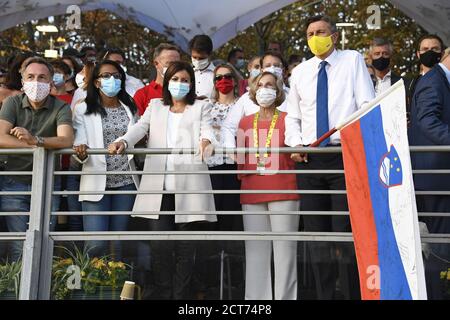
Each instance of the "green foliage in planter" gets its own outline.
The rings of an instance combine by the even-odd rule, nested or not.
[[[73,291],[68,285],[73,278],[73,272],[70,271],[69,267],[79,268],[81,290],[87,294],[95,294],[99,286],[106,286],[114,289],[121,288],[126,280],[130,279],[131,271],[131,267],[123,262],[113,260],[110,256],[92,257],[88,254],[90,249],[86,248],[81,250],[75,246],[73,252],[64,247],[61,247],[67,256],[66,258],[60,257],[54,257],[53,261],[52,294],[55,299],[65,299],[69,297]]]
[[[4,264],[0,264],[0,295],[5,294],[9,292],[14,292],[16,299],[18,299],[19,294],[20,282],[20,278],[22,267],[22,260],[10,262],[6,261]]]

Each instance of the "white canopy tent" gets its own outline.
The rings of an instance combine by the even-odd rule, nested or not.
[[[34,19],[44,18],[48,16],[65,14],[69,5],[77,5],[84,11],[99,9],[106,9],[124,18],[133,20],[157,32],[164,34],[186,50],[188,41],[195,35],[201,33],[208,34],[213,39],[214,47],[219,47],[234,37],[238,33],[269,14],[296,1],[294,0],[229,0],[223,1],[201,0],[141,0],[113,1],[103,0],[99,1],[79,0],[40,1],[30,0],[11,0],[7,1],[0,1],[0,31]],[[439,34],[448,44],[450,41],[449,23],[450,19],[450,0],[392,0],[390,1],[429,32]]]

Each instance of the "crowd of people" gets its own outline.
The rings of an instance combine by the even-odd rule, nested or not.
[[[286,62],[281,44],[273,40],[262,56],[247,57],[241,48],[231,50],[226,61],[213,61],[213,43],[208,35],[195,35],[189,43],[190,62],[182,61],[182,51],[174,44],[162,43],[155,47],[152,58],[157,77],[147,84],[127,73],[125,53],[112,47],[100,53],[91,46],[50,61],[32,54],[17,55],[9,62],[0,91],[0,148],[74,148],[74,156],[63,156],[57,164],[57,169],[84,172],[81,176],[55,177],[54,190],[90,192],[66,198],[67,212],[129,211],[132,215],[70,215],[67,222],[69,231],[194,231],[209,230],[263,232],[295,232],[299,230],[315,232],[351,232],[349,216],[339,215],[302,215],[302,211],[348,211],[347,198],[342,194],[250,193],[256,190],[345,190],[345,179],[343,174],[283,174],[277,170],[343,169],[342,154],[325,153],[310,155],[299,152],[288,154],[257,153],[253,154],[214,153],[214,148],[291,147],[302,148],[311,144],[345,118],[386,90],[402,78],[391,71],[391,60],[396,51],[388,39],[373,38],[366,57],[354,50],[337,50],[338,34],[334,20],[321,15],[309,18],[304,36],[313,55],[310,59],[302,59],[300,55],[292,55]],[[417,42],[417,54],[421,73],[411,80],[405,79],[410,142],[414,145],[450,145],[450,58],[442,40],[437,35],[427,35]],[[151,280],[151,299],[193,299],[192,285],[204,244],[182,241],[133,241],[138,283],[144,286]],[[265,241],[245,240],[245,299],[298,299],[297,242],[284,240]],[[307,258],[311,263],[317,299],[336,299],[337,285],[344,299],[360,299],[355,252],[352,243],[313,241],[307,244]],[[448,245],[435,245],[425,263],[429,298],[442,299],[439,283],[439,273],[450,257]],[[450,154],[413,154],[412,165],[419,169],[449,169]],[[450,196],[421,196],[417,198],[418,210],[450,212]],[[126,255],[123,242],[89,241],[91,255],[100,255],[112,252],[119,261]],[[30,211],[30,196],[4,195],[0,197],[1,212]],[[1,191],[31,191],[30,176],[1,175],[0,186]],[[417,175],[415,181],[417,190],[449,190],[450,184],[443,176]],[[2,171],[32,171],[33,159],[24,155],[12,155],[2,159]],[[133,156],[125,151],[135,147],[196,149],[197,153]],[[28,216],[5,216],[0,231],[23,232],[27,230]],[[450,233],[450,224],[448,216],[423,219],[431,233]],[[335,133],[318,147],[340,146],[340,134]],[[19,259],[22,250],[20,243],[8,249],[9,259]],[[138,170],[164,172],[169,174],[134,175],[125,172]],[[235,193],[206,194],[198,190],[239,190]],[[89,154],[89,148],[107,148],[108,155]],[[105,191],[136,191],[140,194],[104,194]],[[123,174],[88,175],[90,171],[119,172]],[[54,195],[53,210],[58,211],[61,201]],[[237,169],[257,173],[234,174]],[[51,228],[57,228],[56,215],[51,222]],[[200,282],[208,271],[204,269],[200,274]],[[170,174],[173,170],[192,174]],[[214,171],[230,171],[225,175]],[[225,211],[231,214],[213,214]]]

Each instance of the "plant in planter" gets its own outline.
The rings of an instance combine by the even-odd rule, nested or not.
[[[74,253],[65,247],[61,247],[67,255],[67,257],[54,257],[53,263],[52,292],[54,299],[118,299],[120,292],[125,280],[128,280],[131,274],[131,267],[123,262],[113,260],[110,256],[92,257],[89,254],[89,249],[85,249],[81,250],[74,246]],[[79,288],[74,288],[74,277],[79,277]]]
[[[18,299],[19,295],[20,282],[20,278],[22,267],[22,260],[10,262],[6,261],[4,264],[0,264],[0,300],[7,299]]]
[[[450,297],[450,268],[448,268],[448,269],[441,272],[440,274],[440,278],[442,282],[444,293],[446,298],[449,299]]]

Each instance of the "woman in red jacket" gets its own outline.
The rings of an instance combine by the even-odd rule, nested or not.
[[[270,241],[250,240],[245,242],[246,254],[246,284],[245,299],[263,300],[272,299],[271,260],[273,247],[275,282],[274,298],[278,300],[297,299],[297,241]],[[285,100],[282,81],[270,72],[262,72],[250,86],[250,98],[260,107],[260,111],[255,114],[245,117],[240,121],[237,139],[237,147],[284,147],[285,118],[286,114],[276,109]],[[241,190],[297,190],[296,174],[267,173],[271,170],[292,170],[296,168],[289,154],[262,154],[247,154],[238,156],[238,170],[257,170],[259,174],[240,175],[241,183]],[[299,211],[299,194],[241,194],[241,202],[244,211]],[[283,232],[298,232],[299,215],[279,215],[244,215],[244,230],[256,232],[262,231]]]

